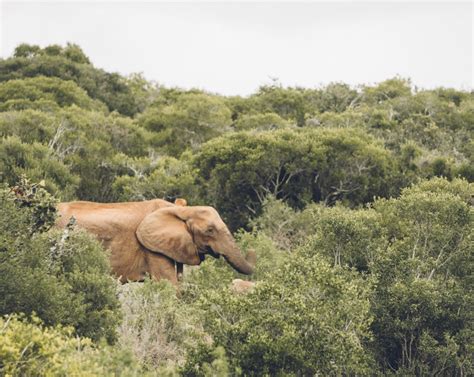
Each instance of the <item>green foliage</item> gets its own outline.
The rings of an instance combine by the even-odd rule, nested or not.
[[[23,316],[11,315],[0,319],[0,374],[8,376],[89,376],[114,376],[119,375],[135,376],[137,367],[135,362],[127,351],[104,346],[96,348],[88,338],[73,337],[73,329],[69,327],[45,327],[39,317],[33,316],[30,323]]]
[[[305,100],[304,91],[299,88],[289,88],[285,89],[278,85],[269,85],[260,87],[258,93],[255,94],[255,98],[257,109],[261,112],[273,112],[285,119],[296,121],[297,125],[300,126],[304,125],[305,115],[308,107]]]
[[[472,208],[466,203],[471,200],[473,189],[466,181],[458,180],[450,184],[446,179],[436,179],[405,190],[399,199],[381,200],[375,204],[375,210],[382,214],[382,222],[387,231],[390,243],[385,253],[379,254],[373,265],[373,272],[379,279],[373,302],[374,322],[373,329],[376,341],[376,353],[382,368],[395,368],[404,373],[412,375],[426,374],[461,375],[471,374],[473,367],[468,344],[472,344],[472,324],[474,319],[471,308],[474,303],[470,292],[471,278],[474,265],[472,258]],[[444,364],[430,359],[443,356]]]
[[[434,178],[404,190],[399,199],[377,199],[372,208],[352,210],[339,206],[329,208],[314,204],[301,211],[294,211],[282,202],[271,198],[266,198],[263,214],[251,223],[259,233],[253,234],[243,233],[240,238],[248,244],[264,236],[268,245],[273,245],[273,252],[268,253],[263,246],[258,262],[281,269],[289,262],[271,259],[277,254],[276,244],[288,250],[303,242],[305,249],[317,252],[318,257],[338,269],[340,265],[352,267],[376,280],[371,301],[370,315],[375,319],[370,327],[375,341],[368,343],[366,351],[374,355],[383,374],[395,370],[401,375],[464,375],[472,372],[472,324],[474,320],[470,308],[474,303],[471,296],[473,262],[472,257],[472,184],[460,179]],[[258,275],[257,280],[278,284],[271,272]],[[299,254],[292,251],[290,259]]]
[[[195,89],[166,88],[137,74],[126,77],[95,68],[79,46],[73,44],[44,46],[21,44],[10,58],[0,60],[0,244],[0,314],[9,315],[0,321],[0,375],[157,375],[161,376],[294,375],[426,375],[461,376],[474,374],[472,222],[474,163],[474,95],[447,87],[424,91],[413,87],[408,79],[396,77],[374,85],[354,87],[339,82],[313,89],[282,86],[276,81],[247,97],[225,97]],[[123,285],[119,289],[109,273],[107,254],[89,235],[70,226],[65,232],[54,228],[56,197],[65,200],[120,201],[184,197],[190,205],[214,205],[233,231],[243,226],[235,235],[241,251],[256,250],[257,264],[251,278],[256,286],[248,293],[235,293],[232,279],[243,278],[221,259],[208,258],[198,267],[187,267],[178,294],[166,282]],[[73,338],[72,333],[93,339]]]
[[[317,107],[320,112],[334,112],[339,113],[343,112],[352,106],[357,99],[358,95],[357,91],[352,88],[348,85],[343,83],[331,83],[319,91],[319,97],[317,103]]]
[[[132,120],[116,115],[105,116],[99,113],[85,112],[76,108],[62,114],[61,122],[56,127],[56,133],[57,137],[50,142],[56,154],[66,162],[71,167],[71,171],[82,178],[76,192],[76,196],[88,200],[107,202],[112,200],[112,185],[117,175],[125,174],[127,168],[121,158],[120,152],[124,153],[131,157],[138,157],[147,154],[147,136],[145,132],[136,126]],[[90,134],[94,134],[94,139],[90,138]]]
[[[132,74],[126,78],[126,84],[130,89],[132,95],[135,99],[136,104],[138,108],[138,112],[142,113],[145,109],[156,101],[160,97],[162,89],[157,83],[147,81],[141,73]]]
[[[64,163],[58,159],[48,147],[36,142],[29,144],[21,142],[18,137],[12,136],[0,140],[0,180],[5,183],[12,185],[19,181],[21,177],[25,175],[36,181],[44,181],[45,187],[50,193],[57,193],[66,198],[71,196],[78,183],[78,177],[72,174]]]
[[[197,195],[194,180],[195,173],[189,163],[183,158],[180,160],[168,156],[157,158],[153,161],[150,158],[132,159],[122,155],[121,157],[122,163],[128,168],[127,175],[116,177],[113,184],[114,198],[119,201],[141,200],[146,199],[162,198],[170,200],[179,197],[186,198],[190,205],[197,204]]]
[[[411,85],[410,80],[405,79],[396,77],[382,82],[375,86],[369,87],[365,87],[363,93],[363,98],[364,102],[371,103],[377,103],[399,97],[411,96]]]
[[[92,100],[85,91],[72,81],[66,81],[53,77],[36,77],[19,80],[11,80],[6,82],[0,83],[0,103],[1,101],[0,111],[15,110],[19,110],[31,108],[36,109],[48,109],[52,104],[55,111],[54,104],[60,107],[70,106],[74,104],[84,109],[104,111],[104,107],[100,102]]]
[[[100,201],[112,201],[112,185],[117,175],[128,173],[127,160],[123,161],[124,153],[130,159],[148,154],[148,134],[140,128],[130,119],[114,114],[108,115],[98,112],[90,112],[73,106],[53,114],[48,114],[31,110],[0,113],[0,134],[4,136],[14,136],[3,140],[0,149],[0,161],[3,160],[2,170],[3,174],[2,180],[12,184],[24,173],[37,180],[44,179],[51,192],[61,191],[61,199],[68,199],[74,194],[84,199]],[[15,136],[21,138],[21,143]],[[94,133],[94,138],[89,137]]]
[[[297,241],[298,233],[299,228],[305,225],[300,223],[298,213],[290,207],[282,200],[278,200],[274,196],[270,195],[264,199],[262,206],[262,211],[261,215],[254,219],[249,224],[254,231],[259,232],[272,239],[279,247],[279,248],[288,250],[292,248]]]
[[[30,144],[37,142],[44,144],[46,144],[54,137],[54,126],[56,119],[55,115],[50,113],[37,110],[27,109],[28,110],[1,112],[0,115],[0,134],[2,137],[11,136],[18,136],[22,142]]]
[[[25,43],[17,46],[14,51],[13,56],[17,58],[21,57],[28,58],[32,58],[37,57],[42,55],[55,56],[61,56],[74,62],[79,63],[90,64],[89,59],[78,45],[69,43],[64,48],[58,45],[50,45],[43,49],[36,45],[30,45]]]
[[[88,58],[77,45],[69,44],[65,47],[56,45],[48,46],[42,49],[37,46],[23,44],[19,46],[11,58],[0,60],[0,82],[44,76],[54,78],[58,78],[65,81],[73,81],[80,87],[85,90],[90,97],[103,102],[110,111],[117,111],[122,114],[131,116],[138,112],[138,106],[126,79],[116,73],[109,73],[93,67]]]
[[[17,185],[10,189],[10,193],[14,199],[15,204],[20,208],[29,212],[31,227],[31,233],[46,231],[50,229],[56,220],[57,213],[56,209],[57,199],[50,195],[43,187],[43,181],[37,184],[33,184],[25,177],[21,177],[21,178]],[[8,190],[5,186],[4,188],[5,192]]]
[[[200,93],[186,93],[179,96],[169,104],[163,105],[158,102],[156,106],[151,106],[139,119],[139,124],[146,129],[153,132],[154,136],[153,140],[153,144],[169,154],[177,157],[188,148],[195,149],[201,144],[206,141],[221,134],[230,128],[232,122],[231,117],[231,113],[225,104],[223,100],[218,97]]]
[[[235,129],[239,131],[251,130],[260,131],[266,131],[287,128],[291,128],[291,123],[282,118],[278,115],[274,113],[266,113],[264,114],[245,114],[240,117],[235,124]]]
[[[233,228],[245,225],[250,214],[259,214],[265,196],[272,193],[276,198],[287,200],[292,206],[299,207],[312,200],[330,203],[341,200],[356,204],[371,201],[374,196],[387,196],[390,192],[390,182],[396,175],[390,153],[385,150],[365,133],[348,130],[309,129],[302,131],[289,131],[262,132],[257,134],[247,133],[237,133],[214,139],[205,144],[195,159],[195,165],[199,170],[198,182],[207,201],[217,207]]]
[[[307,124],[306,120],[318,112],[322,113],[327,111],[339,113],[345,111],[353,102],[357,96],[357,92],[346,84],[340,83],[331,83],[324,88],[311,90],[297,87],[291,88],[284,88],[275,82],[274,84],[260,87],[258,92],[247,100],[247,106],[240,105],[237,109],[243,112],[248,112],[251,110],[263,113],[273,112],[285,119],[294,121],[299,126],[303,126]]]
[[[225,377],[231,375],[229,368],[229,362],[224,348],[220,346],[214,347],[211,345],[202,344],[196,349],[191,351],[184,366],[179,369],[181,375],[185,376],[202,377],[212,376],[215,377]],[[234,375],[239,375],[241,372],[240,368],[236,368]]]
[[[378,255],[383,252],[386,246],[386,242],[385,231],[381,225],[381,215],[370,209],[348,211],[346,208],[339,206],[329,208],[321,206],[314,206],[304,211],[310,212],[312,219],[311,223],[313,227],[308,233],[312,234],[310,242],[311,246],[321,254],[325,256],[327,261],[335,266],[347,266],[356,268],[359,271],[368,271],[373,264]]]
[[[40,232],[48,228],[53,220],[51,213],[51,200],[43,189],[24,185],[16,187],[14,192],[4,189],[0,191],[0,198],[2,210],[0,218],[0,315],[21,312],[29,315],[35,313],[48,325],[62,324],[74,327],[78,334],[97,340],[104,337],[111,343],[116,339],[116,324],[120,317],[115,290],[116,283],[111,277],[107,257],[100,245],[83,231],[68,229],[64,231],[57,230],[44,233]]]
[[[257,285],[255,290],[245,295],[235,295],[226,290],[203,292],[200,302],[205,311],[211,315],[206,316],[205,327],[213,337],[216,344],[223,346],[232,357],[229,361],[231,374],[258,375],[299,374],[364,374],[369,372],[370,356],[365,351],[363,345],[370,337],[368,327],[370,321],[367,283],[348,271],[341,269],[333,269],[310,248],[303,248],[283,266]]]

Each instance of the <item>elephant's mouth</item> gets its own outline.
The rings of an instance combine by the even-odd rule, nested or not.
[[[205,260],[205,256],[207,255],[211,255],[213,257],[217,259],[220,257],[220,254],[215,252],[210,246],[205,246],[199,253],[199,257],[201,261],[201,262]]]
[[[204,249],[204,254],[202,255],[208,254],[212,257],[217,259],[218,258],[221,256],[220,254],[215,252],[210,246],[206,246]]]

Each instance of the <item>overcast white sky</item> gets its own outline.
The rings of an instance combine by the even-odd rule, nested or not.
[[[145,77],[169,86],[196,87],[228,95],[253,93],[260,85],[271,82],[271,77],[278,78],[283,85],[295,85],[313,87],[335,81],[342,81],[352,85],[378,82],[397,75],[411,78],[415,85],[427,88],[442,86],[469,89],[473,87],[473,7],[471,2],[338,2],[299,2],[189,3],[137,2],[73,2],[69,1],[39,2],[2,1],[0,9],[1,31],[0,56],[9,57],[18,43],[46,45],[55,43],[64,44],[69,41],[80,45],[95,65],[106,70],[123,73],[143,72]]]

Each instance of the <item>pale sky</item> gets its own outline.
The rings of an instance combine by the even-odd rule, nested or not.
[[[202,2],[178,3],[122,1],[73,2],[69,1],[37,2],[2,1],[0,9],[0,57],[9,57],[19,43],[37,44],[43,47],[50,44],[64,44],[68,41],[80,45],[96,67],[123,74],[142,72],[146,78],[168,86],[195,87],[227,95],[247,95],[257,90],[260,85],[270,83],[272,78],[278,78],[283,85],[297,85],[312,88],[332,82],[343,82],[353,85],[375,83],[398,75],[411,79],[415,85],[425,88],[440,86],[460,88],[467,90],[473,88],[473,6],[471,2],[301,2],[242,2],[206,3]]]

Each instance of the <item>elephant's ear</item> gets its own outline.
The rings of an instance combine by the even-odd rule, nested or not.
[[[152,251],[161,253],[178,262],[190,265],[198,265],[200,261],[197,248],[193,242],[193,238],[186,224],[187,216],[186,211],[187,207],[168,207],[157,210],[146,216],[137,228],[136,235],[139,241],[143,246]]]
[[[180,206],[187,206],[187,201],[183,198],[176,198],[174,202],[175,205]]]

